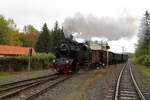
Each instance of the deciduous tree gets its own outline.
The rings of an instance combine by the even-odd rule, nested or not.
[[[10,29],[10,37],[11,35],[10,41],[10,45],[19,46],[23,45],[22,44],[21,39],[20,41],[20,36],[19,29],[17,29],[17,25],[15,23],[13,19],[9,19],[8,21],[9,25],[8,25]]]
[[[9,25],[8,21],[1,15],[0,16],[0,44],[7,45],[11,44],[10,43],[10,40],[11,38]]]
[[[37,31],[32,25],[26,25],[28,26],[24,26],[24,30],[23,31],[24,35],[21,35],[25,38],[24,42],[24,46],[31,47],[35,47],[35,45],[38,39],[39,35],[38,29]]]

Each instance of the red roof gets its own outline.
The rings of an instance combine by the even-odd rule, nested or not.
[[[24,47],[14,46],[0,45],[0,54],[9,55],[15,55],[28,54],[30,47]],[[35,52],[36,51],[32,48],[31,47],[32,51],[33,55]]]

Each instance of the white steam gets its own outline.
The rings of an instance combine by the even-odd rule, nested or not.
[[[137,31],[137,23],[136,25],[137,20],[136,18],[128,15],[129,16],[124,16],[117,18],[107,17],[103,17],[99,18],[92,15],[85,16],[79,13],[77,13],[74,17],[70,17],[66,18],[63,24],[64,29],[65,33],[76,33],[74,32],[80,33],[80,38],[89,39],[92,37],[100,37],[100,38],[104,37],[110,40],[117,40],[123,37],[125,38],[129,38],[133,36]]]

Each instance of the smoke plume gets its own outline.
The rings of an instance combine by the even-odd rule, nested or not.
[[[63,25],[65,33],[76,33],[74,32],[80,33],[80,38],[88,39],[92,37],[100,37],[100,38],[104,37],[110,40],[117,40],[123,37],[125,38],[129,38],[132,37],[137,30],[136,18],[135,18],[131,16],[124,16],[117,18],[107,17],[103,17],[99,18],[92,15],[85,16],[79,13],[78,13],[73,17],[67,17],[64,22]]]

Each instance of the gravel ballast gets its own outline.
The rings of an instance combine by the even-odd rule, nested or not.
[[[38,97],[34,100],[106,100],[106,96],[109,92],[109,91],[115,83],[120,71],[125,64],[117,64],[119,65],[114,65],[110,66],[107,68],[106,69],[94,70],[86,71],[88,70],[82,70],[77,74],[70,79],[58,85],[54,88],[49,90],[49,91]],[[145,94],[146,98],[149,98],[150,88],[150,83],[144,75],[138,70],[133,66],[134,75],[140,87]],[[43,76],[45,75],[52,74],[54,73],[50,70],[44,70],[46,71],[42,71],[30,72],[30,74],[21,76],[17,76],[5,79],[0,79],[0,83],[7,83],[9,82],[21,80],[39,76]],[[30,93],[34,91],[39,90],[45,87],[45,85],[41,85],[41,86],[37,88],[32,90],[29,90],[26,92]],[[22,95],[25,96],[24,92]],[[47,85],[49,84],[48,82]],[[148,100],[150,99],[145,99]]]
[[[46,93],[37,98],[36,100],[107,100],[107,97],[110,92],[114,87],[116,83],[117,78],[122,68],[125,64],[122,64],[118,65],[114,65],[106,69],[98,70],[94,70],[87,72],[86,71],[78,74],[78,75],[69,80],[68,80],[63,83],[58,85],[56,88],[52,89]],[[150,84],[146,81],[147,79],[142,75],[141,74],[143,73],[141,73],[133,67],[134,74],[137,81],[140,87],[145,94],[144,96],[146,96],[146,100],[149,100],[150,86]]]
[[[124,64],[122,64],[120,65],[110,66],[109,68],[100,70],[85,71],[79,72],[79,74],[72,78],[59,85],[53,89],[50,90],[46,93],[37,98],[36,100],[104,100],[105,96],[107,92],[107,91],[112,84],[114,80],[117,75],[115,73],[116,71],[121,69]]]
[[[13,74],[9,75],[9,76],[8,78],[6,74],[6,78],[0,78],[0,85],[9,83],[18,81],[27,79],[34,78],[42,76],[49,75],[55,73],[50,69],[46,70],[37,71],[27,72],[23,72],[23,74]]]

